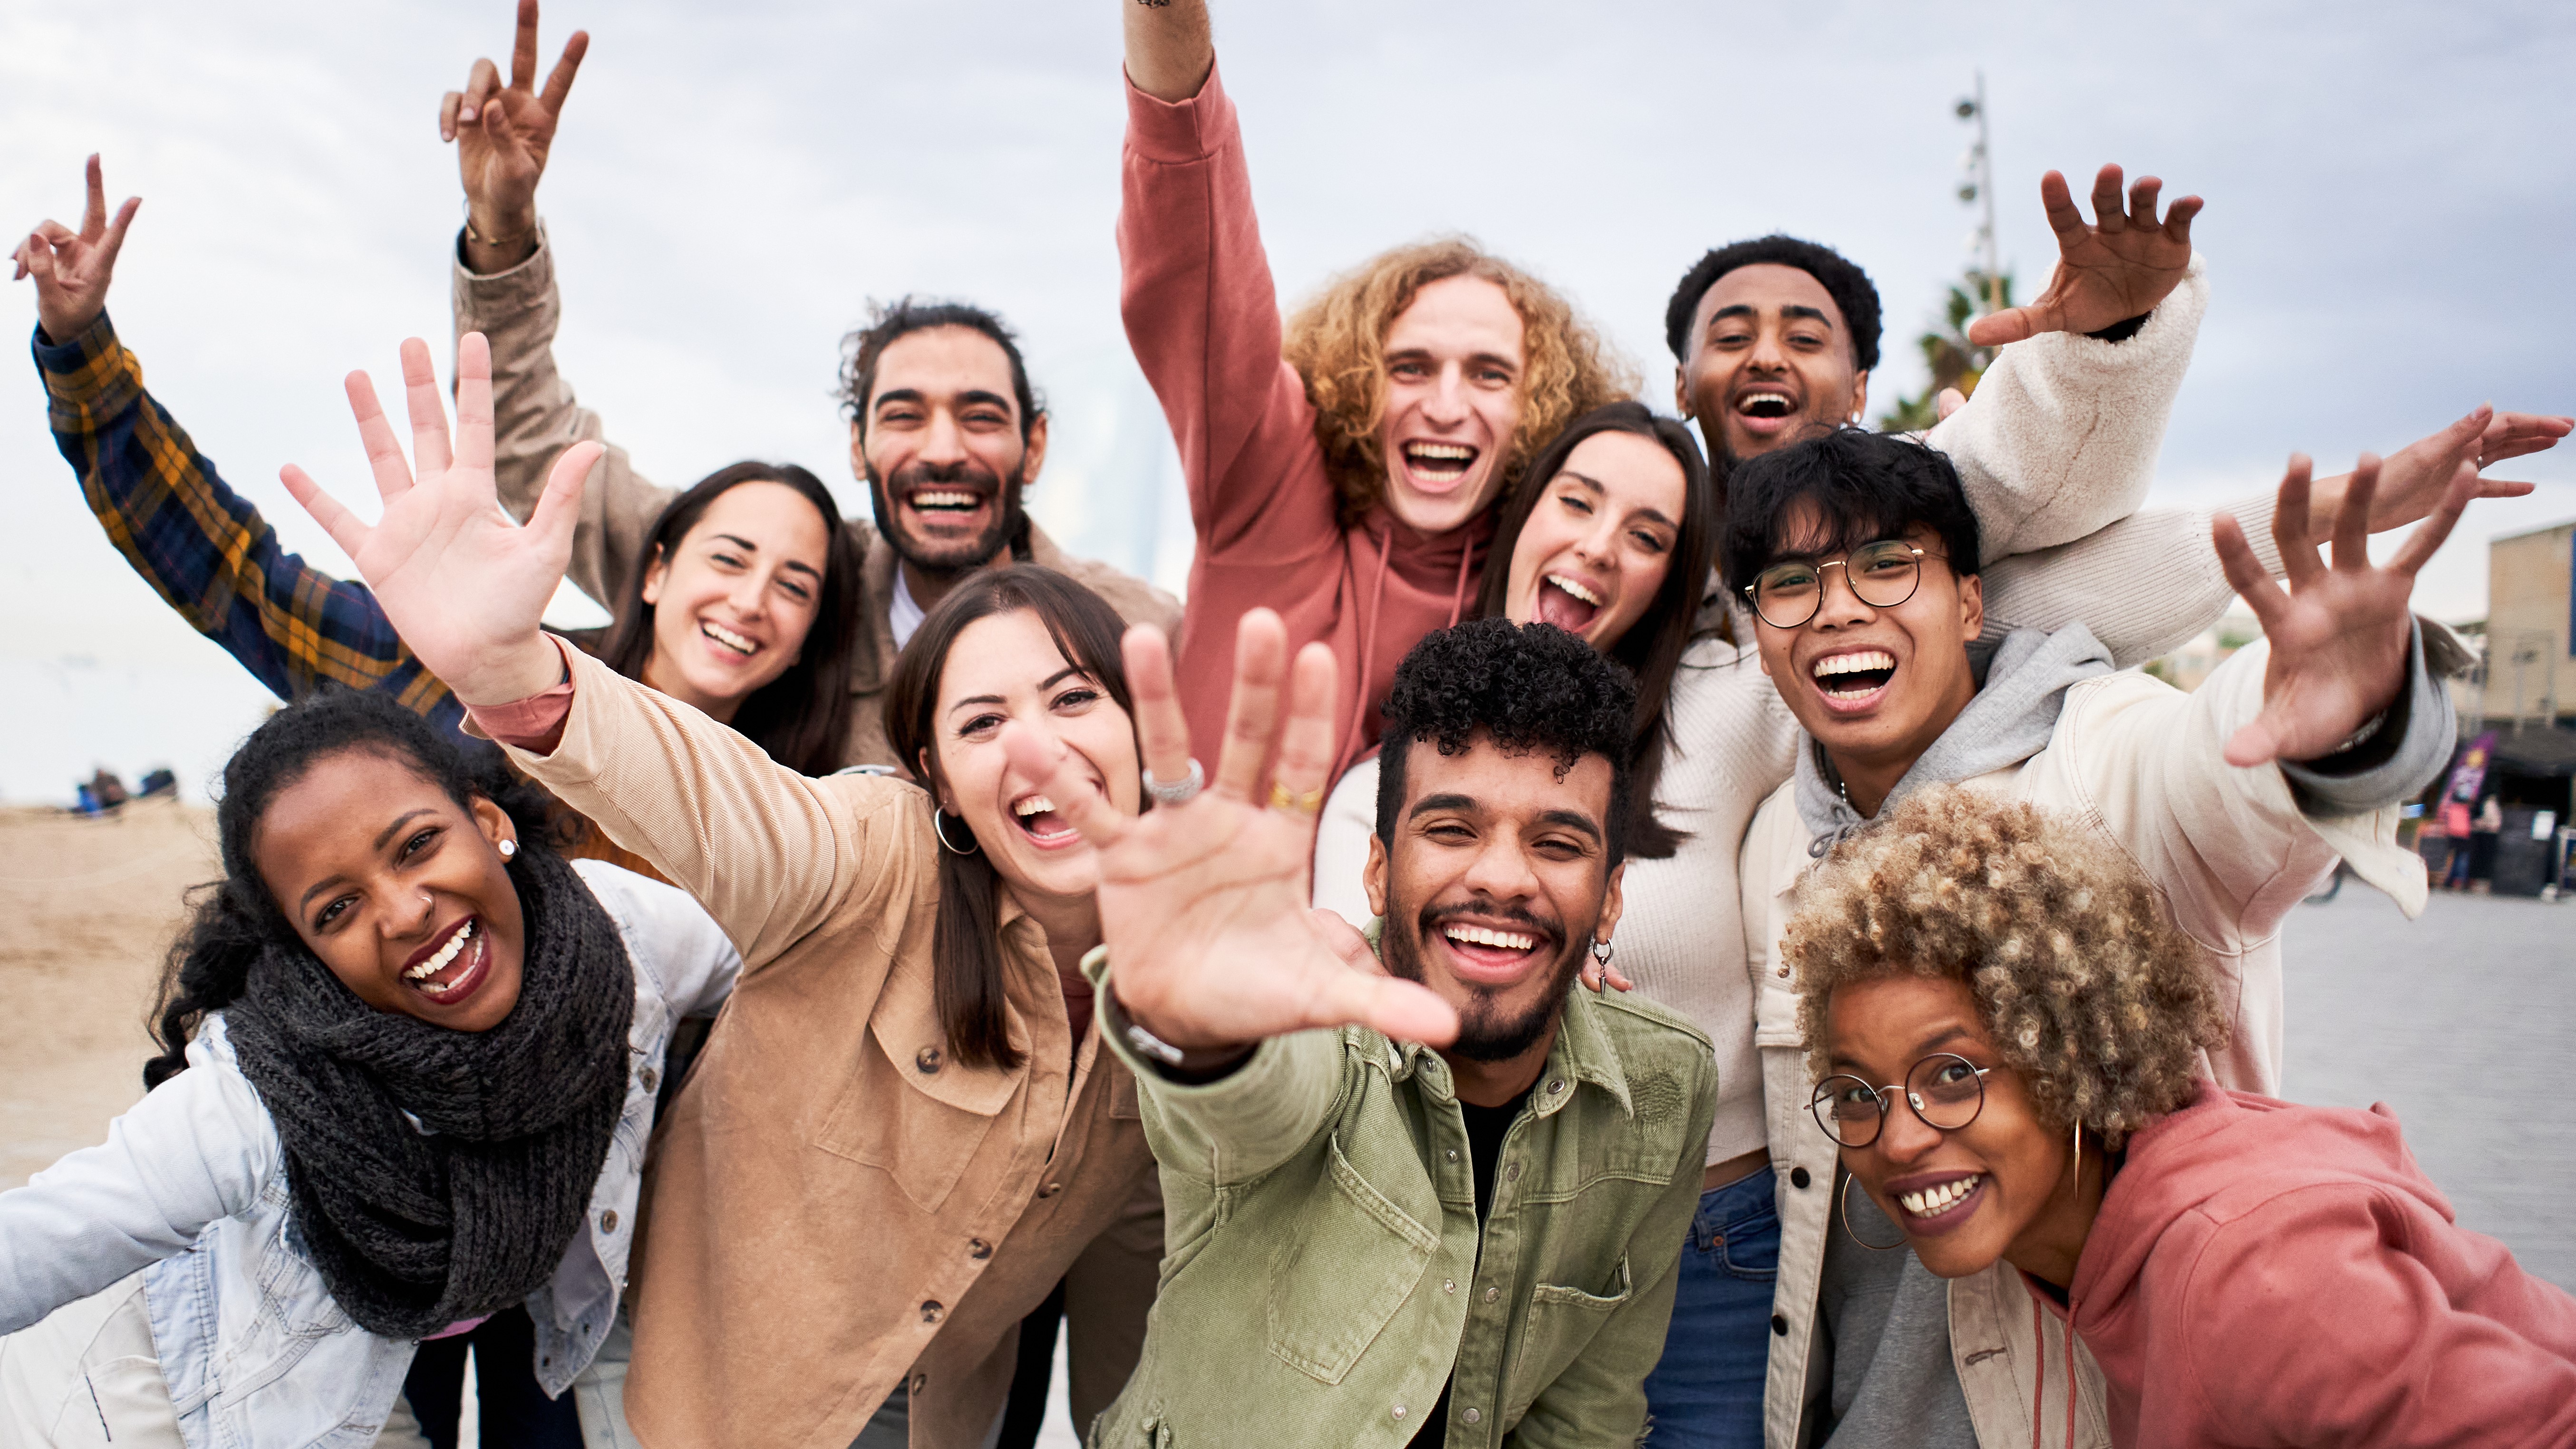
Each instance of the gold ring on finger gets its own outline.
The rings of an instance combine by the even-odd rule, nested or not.
[[[1319,814],[1324,803],[1325,791],[1321,788],[1292,792],[1275,780],[1269,792],[1269,806],[1311,817]]]

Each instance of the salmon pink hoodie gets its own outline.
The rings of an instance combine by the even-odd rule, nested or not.
[[[1282,355],[1282,317],[1256,219],[1244,147],[1234,107],[1213,69],[1197,97],[1167,105],[1130,85],[1118,240],[1122,261],[1122,312],[1135,357],[1160,399],[1182,458],[1197,544],[1175,656],[1176,684],[1197,756],[1214,766],[1232,687],[1235,623],[1253,606],[1274,607],[1287,625],[1291,650],[1317,639],[1332,644],[1338,673],[1335,754],[1326,786],[1376,744],[1384,725],[1378,707],[1404,654],[1427,633],[1460,621],[1472,607],[1496,524],[1494,508],[1446,534],[1421,535],[1378,506],[1356,528],[1343,528],[1303,381]]]
[[[2385,1106],[2363,1111],[2294,1105],[2205,1083],[2192,1103],[2135,1135],[2086,1242],[2068,1295],[2073,1324],[2106,1378],[2113,1442],[2138,1449],[2216,1445],[2576,1445],[2576,1298],[2523,1272],[2500,1242],[2457,1227],[2448,1203],[2417,1166]]]

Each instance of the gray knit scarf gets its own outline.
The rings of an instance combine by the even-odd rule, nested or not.
[[[511,1013],[489,1032],[464,1033],[365,1005],[299,944],[272,946],[251,966],[245,992],[225,1013],[240,1067],[263,1101],[283,1144],[295,1228],[333,1298],[361,1327],[386,1338],[415,1339],[522,1302],[550,1279],[584,1218],[626,1094],[634,972],[613,922],[569,864],[548,849],[525,850],[511,866],[525,921],[523,988]]]

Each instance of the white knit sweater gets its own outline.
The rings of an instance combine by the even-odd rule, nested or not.
[[[2210,511],[2133,511],[2151,484],[2156,453],[2206,305],[2205,269],[2196,257],[2185,281],[2134,338],[2118,344],[2052,333],[2002,349],[1968,406],[1928,435],[1957,465],[1982,529],[1987,635],[2084,621],[2123,667],[2166,653],[2216,621],[2233,595],[2210,545]],[[1614,959],[1641,992],[1683,1013],[1715,1041],[1721,1097],[1706,1156],[1711,1164],[1765,1147],[1762,1083],[1738,894],[1738,850],[1757,808],[1790,774],[1799,727],[1758,663],[1750,619],[1713,581],[1701,637],[1685,654],[1669,696],[1673,743],[1658,785],[1663,818],[1690,835],[1671,859],[1628,861]],[[1315,860],[1314,901],[1359,923],[1370,916],[1360,878],[1374,821],[1378,771],[1373,757],[1339,780],[1322,818]],[[2269,499],[2234,510],[2267,567],[2279,572],[2269,539]]]

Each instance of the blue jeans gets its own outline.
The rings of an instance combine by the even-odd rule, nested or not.
[[[1644,1383],[1652,1421],[1648,1443],[1658,1449],[1759,1449],[1763,1442],[1763,1407],[1781,1229],[1776,1207],[1774,1171],[1767,1167],[1745,1178],[1702,1195],[1679,1266],[1676,1301],[1663,1357]]]

